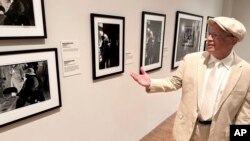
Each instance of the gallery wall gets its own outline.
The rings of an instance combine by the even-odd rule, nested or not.
[[[249,54],[250,48],[249,49],[250,39],[250,34],[249,36],[250,30],[250,21],[247,13],[249,13],[250,11],[249,7],[250,5],[250,1],[246,0],[234,0],[232,10],[231,17],[233,17],[241,21],[245,26],[248,32],[247,33],[244,40],[237,45],[235,49],[237,53],[241,55],[241,57],[245,59],[246,61],[250,62],[250,58]]]
[[[63,141],[96,141],[100,140],[109,141],[137,141],[168,117],[176,111],[179,102],[181,91],[166,93],[147,94],[143,88],[138,85],[131,79],[129,75],[132,71],[139,72],[141,29],[141,17],[142,11],[161,13],[166,15],[165,35],[162,68],[149,74],[152,78],[160,78],[169,76],[174,72],[171,68],[175,21],[175,14],[177,10],[203,16],[203,25],[202,46],[204,39],[204,31],[206,27],[206,20],[207,16],[218,16],[222,14],[223,0],[209,0],[211,1],[197,0],[128,0],[124,1],[120,0],[76,0],[72,1],[64,0],[45,0],[45,12],[48,38],[44,39],[29,39],[7,40],[0,40],[1,51],[46,48],[52,48],[54,47],[58,49],[58,55],[62,103],[63,107],[37,115],[0,128],[0,140],[9,141],[21,140],[30,141],[54,141],[58,140]],[[130,54],[130,59],[125,57],[125,64],[124,73],[96,80],[92,79],[91,33],[90,26],[90,13],[95,13],[125,17],[125,52]],[[64,78],[62,68],[62,51],[60,42],[71,40],[79,42],[79,47],[81,74],[65,77]],[[129,59],[130,63],[126,64]]]

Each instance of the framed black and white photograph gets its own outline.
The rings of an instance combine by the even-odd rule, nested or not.
[[[0,3],[0,39],[18,39],[43,38],[47,38],[46,27],[45,17],[44,6],[44,0],[1,0]]]
[[[215,18],[211,16],[207,16],[206,30],[205,35],[204,48],[203,50],[206,51],[207,40],[208,26],[208,20],[213,18]]]
[[[91,29],[92,45],[92,49],[93,79],[96,79],[124,72],[124,37],[125,21],[125,17],[109,15],[97,14],[91,13],[90,17],[91,19]]]
[[[164,43],[165,25],[166,15],[164,14],[155,13],[143,11],[142,14],[142,20],[141,39],[141,50],[140,63],[140,67],[143,67],[146,72],[158,69],[160,69],[162,66],[163,51]]]
[[[178,12],[177,10],[176,15],[175,31],[174,42],[172,60],[172,69],[174,69],[178,67],[180,62],[186,54],[200,51],[201,49],[201,38],[202,32],[203,16],[193,14],[179,11]]]
[[[44,49],[30,50],[18,51],[0,52],[0,113],[0,126],[3,126],[44,112],[50,110],[61,107],[60,87],[57,56],[57,51],[54,47],[53,49]]]

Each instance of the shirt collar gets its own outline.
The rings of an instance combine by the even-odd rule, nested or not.
[[[221,60],[216,59],[213,55],[211,55],[209,60],[208,63],[209,64],[216,62],[221,62],[227,69],[231,69],[230,68],[234,60],[234,51],[231,51],[231,52],[228,56]]]

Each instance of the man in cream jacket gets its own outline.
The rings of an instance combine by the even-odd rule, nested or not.
[[[147,92],[151,93],[156,92],[167,92],[176,90],[182,87],[182,95],[178,110],[176,115],[173,132],[175,141],[229,141],[230,125],[237,124],[250,124],[250,65],[238,56],[233,50],[234,46],[243,39],[246,33],[246,30],[243,24],[234,18],[224,17],[215,17],[215,18],[208,20],[209,29],[207,35],[207,46],[206,51],[188,54],[184,58],[173,76],[165,79],[150,79],[148,75],[142,67],[141,74],[131,73],[131,77],[141,85],[145,87]]]

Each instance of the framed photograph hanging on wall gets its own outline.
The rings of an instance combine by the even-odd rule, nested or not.
[[[57,55],[57,51],[54,47],[53,49],[46,49],[28,50],[20,51],[0,52],[0,73],[1,71],[0,80],[1,80],[0,87],[0,126],[3,126],[40,113],[60,107],[61,107],[60,87],[59,78],[58,66]]]
[[[124,72],[124,35],[125,23],[125,19],[124,17],[108,15],[99,14],[91,13],[90,18],[91,16],[91,29],[92,45],[92,49],[93,79],[97,79],[108,76]]]
[[[140,63],[140,67],[143,67],[147,72],[153,70],[160,69],[162,66],[163,51],[164,43],[165,25],[166,15],[164,14],[155,13],[143,11],[142,14],[142,21],[141,40],[141,50]]]
[[[201,50],[201,36],[202,32],[203,16],[193,14],[179,11],[177,11],[176,14],[175,34],[174,38],[174,42],[172,60],[172,69],[174,69],[178,67],[180,62],[186,54],[194,52],[197,52]]]
[[[0,10],[0,39],[19,39],[42,38],[47,38],[46,27],[45,17],[44,6],[44,0],[7,0],[5,1],[1,1]]]

